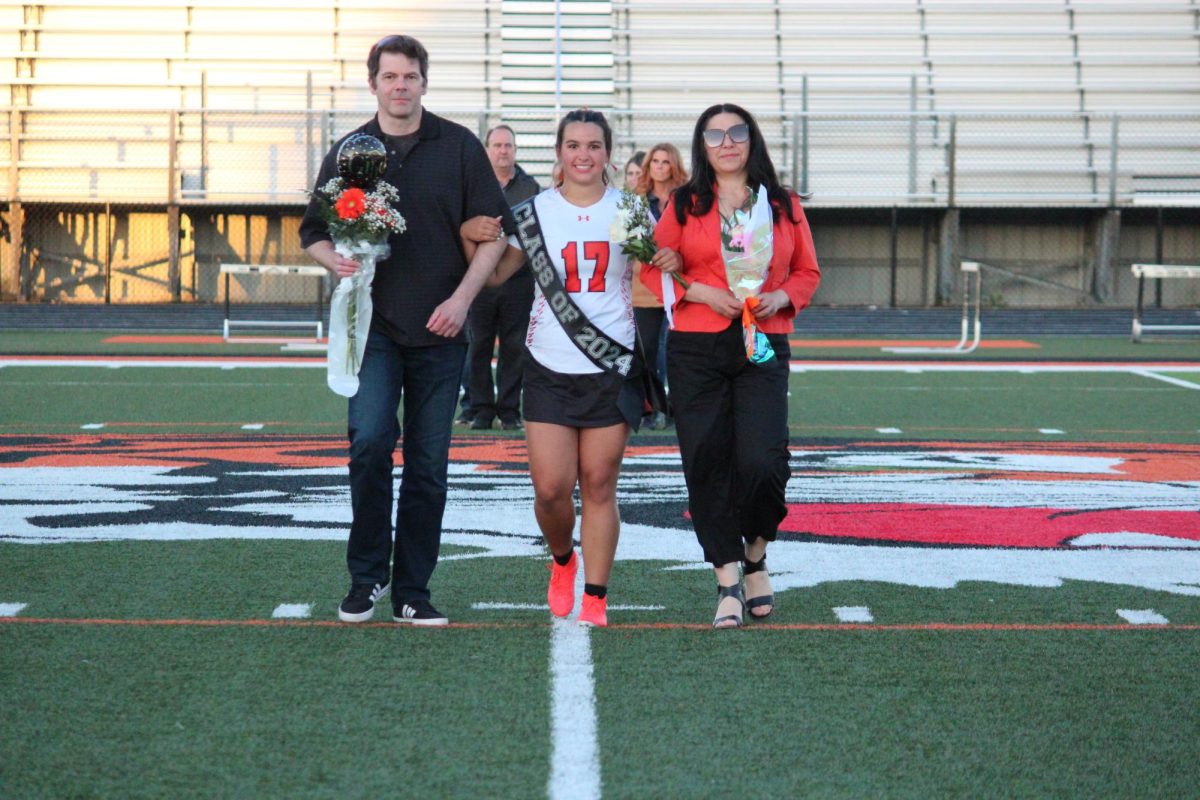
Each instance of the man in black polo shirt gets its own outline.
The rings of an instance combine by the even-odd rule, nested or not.
[[[395,622],[442,626],[449,621],[431,604],[428,583],[437,562],[447,490],[448,456],[455,407],[467,344],[463,328],[471,304],[508,244],[502,240],[480,244],[468,266],[458,237],[462,221],[481,215],[500,217],[505,232],[515,232],[513,217],[481,144],[473,133],[422,108],[421,99],[427,90],[428,54],[420,42],[409,36],[388,36],[376,43],[368,56],[369,85],[379,108],[375,118],[352,133],[369,133],[385,143],[388,153],[385,181],[399,189],[398,211],[406,218],[407,231],[390,237],[391,255],[377,265],[372,288],[373,318],[359,377],[360,389],[349,401],[348,419],[350,488],[353,518],[346,555],[352,586],[338,609],[340,620],[359,623],[371,618],[375,602],[391,588]],[[301,242],[311,257],[339,278],[354,274],[359,264],[337,254],[316,200],[309,205],[300,228]],[[401,431],[396,417],[403,399],[403,473],[396,510],[394,560],[392,532],[393,456]],[[325,158],[316,181],[317,188],[336,176],[337,142]]]
[[[520,409],[524,349],[533,296],[533,275],[527,263],[500,287],[483,289],[473,303],[468,320],[470,339],[468,354],[469,391],[473,429],[490,429],[496,416],[505,430],[522,429]],[[517,164],[515,134],[511,127],[501,124],[488,131],[484,140],[488,158],[509,204],[514,206],[540,192],[540,185]],[[466,221],[461,228],[463,237],[478,243],[494,240],[499,232],[500,218],[478,217]],[[491,363],[497,337],[500,343],[494,383]]]

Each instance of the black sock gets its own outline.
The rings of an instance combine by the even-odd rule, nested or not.
[[[574,552],[573,548],[563,555],[556,555],[552,554],[554,561],[560,566],[566,566],[569,562]]]
[[[607,591],[607,587],[604,585],[600,585],[585,583],[584,589],[584,593],[602,599],[606,597]]]

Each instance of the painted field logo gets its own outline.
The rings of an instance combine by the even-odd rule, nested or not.
[[[770,556],[776,589],[810,586],[829,581],[860,580],[946,588],[965,580],[1035,586],[1058,586],[1065,578],[1200,595],[1200,445],[873,443],[793,445],[789,514]],[[344,447],[341,437],[264,436],[227,438],[130,436],[0,437],[0,541],[35,544],[108,540],[172,540],[238,538],[343,540],[350,518]],[[444,558],[542,557],[523,441],[455,437],[444,542],[466,548]],[[671,569],[706,569],[686,517],[686,491],[673,445],[630,447],[619,490],[623,524],[618,559],[662,561]]]

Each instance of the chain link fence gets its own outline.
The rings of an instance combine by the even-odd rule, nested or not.
[[[1060,306],[1132,303],[1135,286],[1127,267],[1134,262],[1195,263],[1200,254],[1194,209],[1200,206],[1200,115],[1020,114],[941,114],[925,111],[848,114],[767,112],[757,115],[781,179],[803,193],[825,276],[816,302],[828,305],[922,306],[954,301],[957,273],[947,254],[985,262],[985,300],[995,306]],[[370,118],[370,110],[78,110],[13,108],[0,115],[11,146],[0,151],[0,297],[33,301],[135,303],[224,301],[221,263],[308,264],[297,238],[298,223],[322,158],[335,141]],[[501,121],[517,130],[519,162],[545,186],[553,168],[556,115],[551,109],[514,112],[434,109],[480,134]],[[689,155],[695,114],[609,111],[616,136],[613,164],[665,140]],[[311,302],[311,283],[272,276],[243,276],[230,282],[232,302]],[[1200,305],[1198,282],[1179,281],[1157,288],[1156,301],[1170,307]],[[1107,274],[1098,266],[1107,236],[1116,245]],[[961,214],[961,224],[946,227],[950,211]]]

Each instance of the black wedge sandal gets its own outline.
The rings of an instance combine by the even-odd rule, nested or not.
[[[765,619],[773,613],[775,602],[773,593],[750,598],[745,601],[745,606],[749,611],[749,615],[755,619]],[[755,562],[743,560],[743,577],[760,572],[767,572],[766,565],[766,555]],[[754,614],[753,609],[771,605],[771,609],[764,614]]]
[[[726,615],[715,618],[713,622],[713,628],[717,630],[742,627],[743,621],[743,616],[746,606],[740,582],[731,586],[722,586],[718,584],[718,607],[723,599],[730,597],[738,600],[740,609],[739,613]],[[735,623],[731,625],[722,625],[731,620]]]

